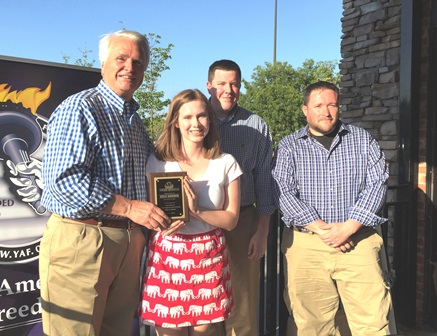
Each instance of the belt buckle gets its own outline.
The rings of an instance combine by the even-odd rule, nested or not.
[[[130,231],[134,229],[135,229],[137,224],[132,221],[133,220],[128,219],[127,225],[127,229]]]
[[[300,226],[293,226],[296,230],[297,231],[303,233],[311,234],[311,235],[315,234],[315,233],[311,231]]]

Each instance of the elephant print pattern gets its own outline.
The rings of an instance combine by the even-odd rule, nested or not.
[[[215,229],[209,232],[194,235],[176,234],[169,236],[165,236],[157,232],[153,233],[150,239],[149,253],[147,257],[144,281],[142,307],[141,311],[143,322],[148,325],[172,328],[212,323],[224,321],[228,317],[233,305],[231,283],[225,237],[220,229]]]

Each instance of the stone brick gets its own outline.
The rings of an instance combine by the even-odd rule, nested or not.
[[[357,69],[363,69],[365,67],[365,63],[367,59],[367,57],[365,56],[361,56],[356,58],[355,62]]]
[[[372,1],[373,0],[355,0],[357,1],[352,1],[354,2],[354,6],[357,7],[359,7],[368,3]]]
[[[368,35],[370,39],[371,38],[382,38],[386,36],[387,34],[385,32],[381,31],[374,31],[372,32]]]
[[[342,69],[346,69],[350,68],[354,66],[354,63],[352,62],[345,62],[341,61],[339,65],[339,68]]]
[[[390,107],[390,114],[392,114],[392,118],[395,120],[399,120],[400,116],[399,115],[399,106],[393,106],[395,107]]]
[[[355,85],[355,82],[351,80],[351,81],[342,82],[342,86],[345,87],[351,87]]]
[[[373,106],[376,107],[382,107],[383,105],[381,100],[377,99],[373,99]]]
[[[384,43],[395,41],[399,41],[400,39],[400,34],[387,34],[385,37],[381,38],[381,42]]]
[[[343,123],[350,124],[355,124],[353,123],[357,120],[354,118],[349,118],[342,116],[339,118],[341,119]]]
[[[395,83],[399,81],[399,75],[398,71],[393,71],[391,72],[385,73],[380,75],[379,78],[379,82],[382,84],[391,83]]]
[[[377,1],[373,1],[369,3],[361,6],[361,12],[363,15],[366,14],[377,11],[383,8],[382,3],[381,3]]]
[[[398,99],[388,99],[386,100],[381,100],[383,104],[383,106],[388,107],[396,107],[400,104],[399,103]]]
[[[352,75],[350,74],[346,74],[348,75],[341,76],[341,80],[343,81],[347,81],[352,80]]]
[[[355,31],[354,30],[354,26],[349,26],[347,27],[342,27],[342,30],[341,30],[343,34],[341,37],[341,39],[346,38],[351,36],[351,32]]]
[[[387,13],[388,17],[392,17],[398,15],[402,14],[401,13],[401,6],[392,6],[387,8]]]
[[[401,5],[401,1],[403,0],[389,0],[385,6],[385,7],[394,6],[399,6]]]
[[[385,43],[381,42],[377,44],[375,44],[369,47],[369,51],[371,52],[384,51],[388,49],[389,47],[389,42]]]
[[[380,122],[393,120],[392,116],[390,115],[384,114],[382,115],[364,115],[362,118],[362,120],[367,121],[367,120],[378,121]]]
[[[375,25],[374,23],[370,23],[368,24],[359,26],[354,29],[353,34],[355,36],[359,36],[366,35],[374,31]]]
[[[372,38],[374,39],[370,39],[356,43],[353,46],[353,50],[357,50],[369,47],[375,45],[379,43],[379,39],[377,38]]]
[[[370,99],[369,101],[365,101],[359,104],[358,107],[359,108],[367,108],[371,106],[372,102]]]
[[[368,122],[364,121],[360,120],[362,121],[354,122],[354,125],[365,129],[367,130],[369,129],[373,129],[373,122]]]
[[[382,20],[386,18],[386,13],[384,9],[382,9],[380,10],[366,14],[360,17],[359,21],[359,25],[361,25],[369,23],[376,22],[380,20]]]
[[[353,44],[351,44],[347,46],[341,46],[340,50],[341,52],[342,56],[346,57],[350,57],[350,55],[352,55],[353,48]]]
[[[345,111],[344,114],[346,116],[349,118],[358,117],[362,117],[364,113],[364,110],[362,109],[359,109],[355,110]]]
[[[352,92],[347,91],[342,87],[340,90],[340,100],[341,102],[342,98],[350,98],[356,96],[356,94]]]
[[[339,65],[340,71],[339,70],[340,75],[344,76],[342,75],[346,75],[350,74],[347,69],[341,68]]]
[[[370,107],[365,109],[365,115],[371,115],[386,114],[388,112],[388,108],[382,107]]]
[[[397,160],[398,152],[397,150],[384,150],[384,155],[385,153],[386,160],[390,161],[394,161]]]
[[[384,21],[377,21],[375,29],[378,30],[382,30],[386,31],[390,29],[392,29],[396,27],[399,27],[400,25],[401,16],[399,15],[392,17]]]
[[[376,67],[385,66],[385,57],[381,56],[382,57],[374,57],[366,59],[364,64],[365,68],[372,68]]]
[[[397,135],[398,133],[398,129],[397,122],[395,121],[388,121],[384,123],[383,123],[380,130],[381,135]]]
[[[375,70],[361,70],[356,73],[355,78],[355,82],[357,86],[367,86],[372,84],[375,83],[377,76],[377,71]]]
[[[379,146],[380,144],[381,149],[386,150],[384,149],[390,150],[394,150],[399,148],[399,144],[398,141],[379,141]]]
[[[358,22],[358,18],[353,18],[351,19],[342,21],[342,27],[344,27],[353,26],[353,27],[357,26]]]
[[[365,96],[371,96],[372,94],[372,92],[370,86],[368,87],[355,87],[351,88],[352,91],[357,93],[358,95],[362,97]]]
[[[397,35],[401,34],[401,30],[400,26],[397,26],[391,29],[386,31],[385,33],[388,35]]]
[[[391,83],[387,84],[376,84],[372,85],[372,92],[375,97],[382,99],[387,99],[400,96],[399,95],[399,89],[397,84],[395,83]]]
[[[348,20],[359,17],[361,15],[360,11],[356,8],[350,8],[348,9],[343,11],[343,16],[341,19],[342,22]]]
[[[386,62],[388,66],[399,65],[400,63],[400,48],[398,47],[396,48],[391,48],[387,50],[387,53]]]
[[[354,37],[349,37],[351,38],[347,38],[342,40],[340,45],[342,46],[351,45],[349,44],[354,44],[356,42],[356,38]]]

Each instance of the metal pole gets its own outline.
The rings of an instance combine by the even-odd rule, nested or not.
[[[274,65],[276,62],[276,47],[277,29],[277,0],[275,0],[274,3],[274,38],[273,63]]]

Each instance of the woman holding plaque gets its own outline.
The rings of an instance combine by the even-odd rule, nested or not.
[[[143,323],[154,326],[158,336],[169,335],[222,335],[222,323],[228,316],[233,306],[226,243],[221,229],[231,230],[236,226],[239,214],[240,195],[239,176],[243,173],[233,156],[221,152],[219,140],[215,127],[213,113],[208,99],[198,90],[184,90],[173,98],[167,116],[163,133],[156,142],[156,154],[148,158],[147,173],[166,172],[187,172],[183,183],[189,209],[189,219],[182,227],[161,232],[153,232],[150,238],[145,270],[142,309]]]

